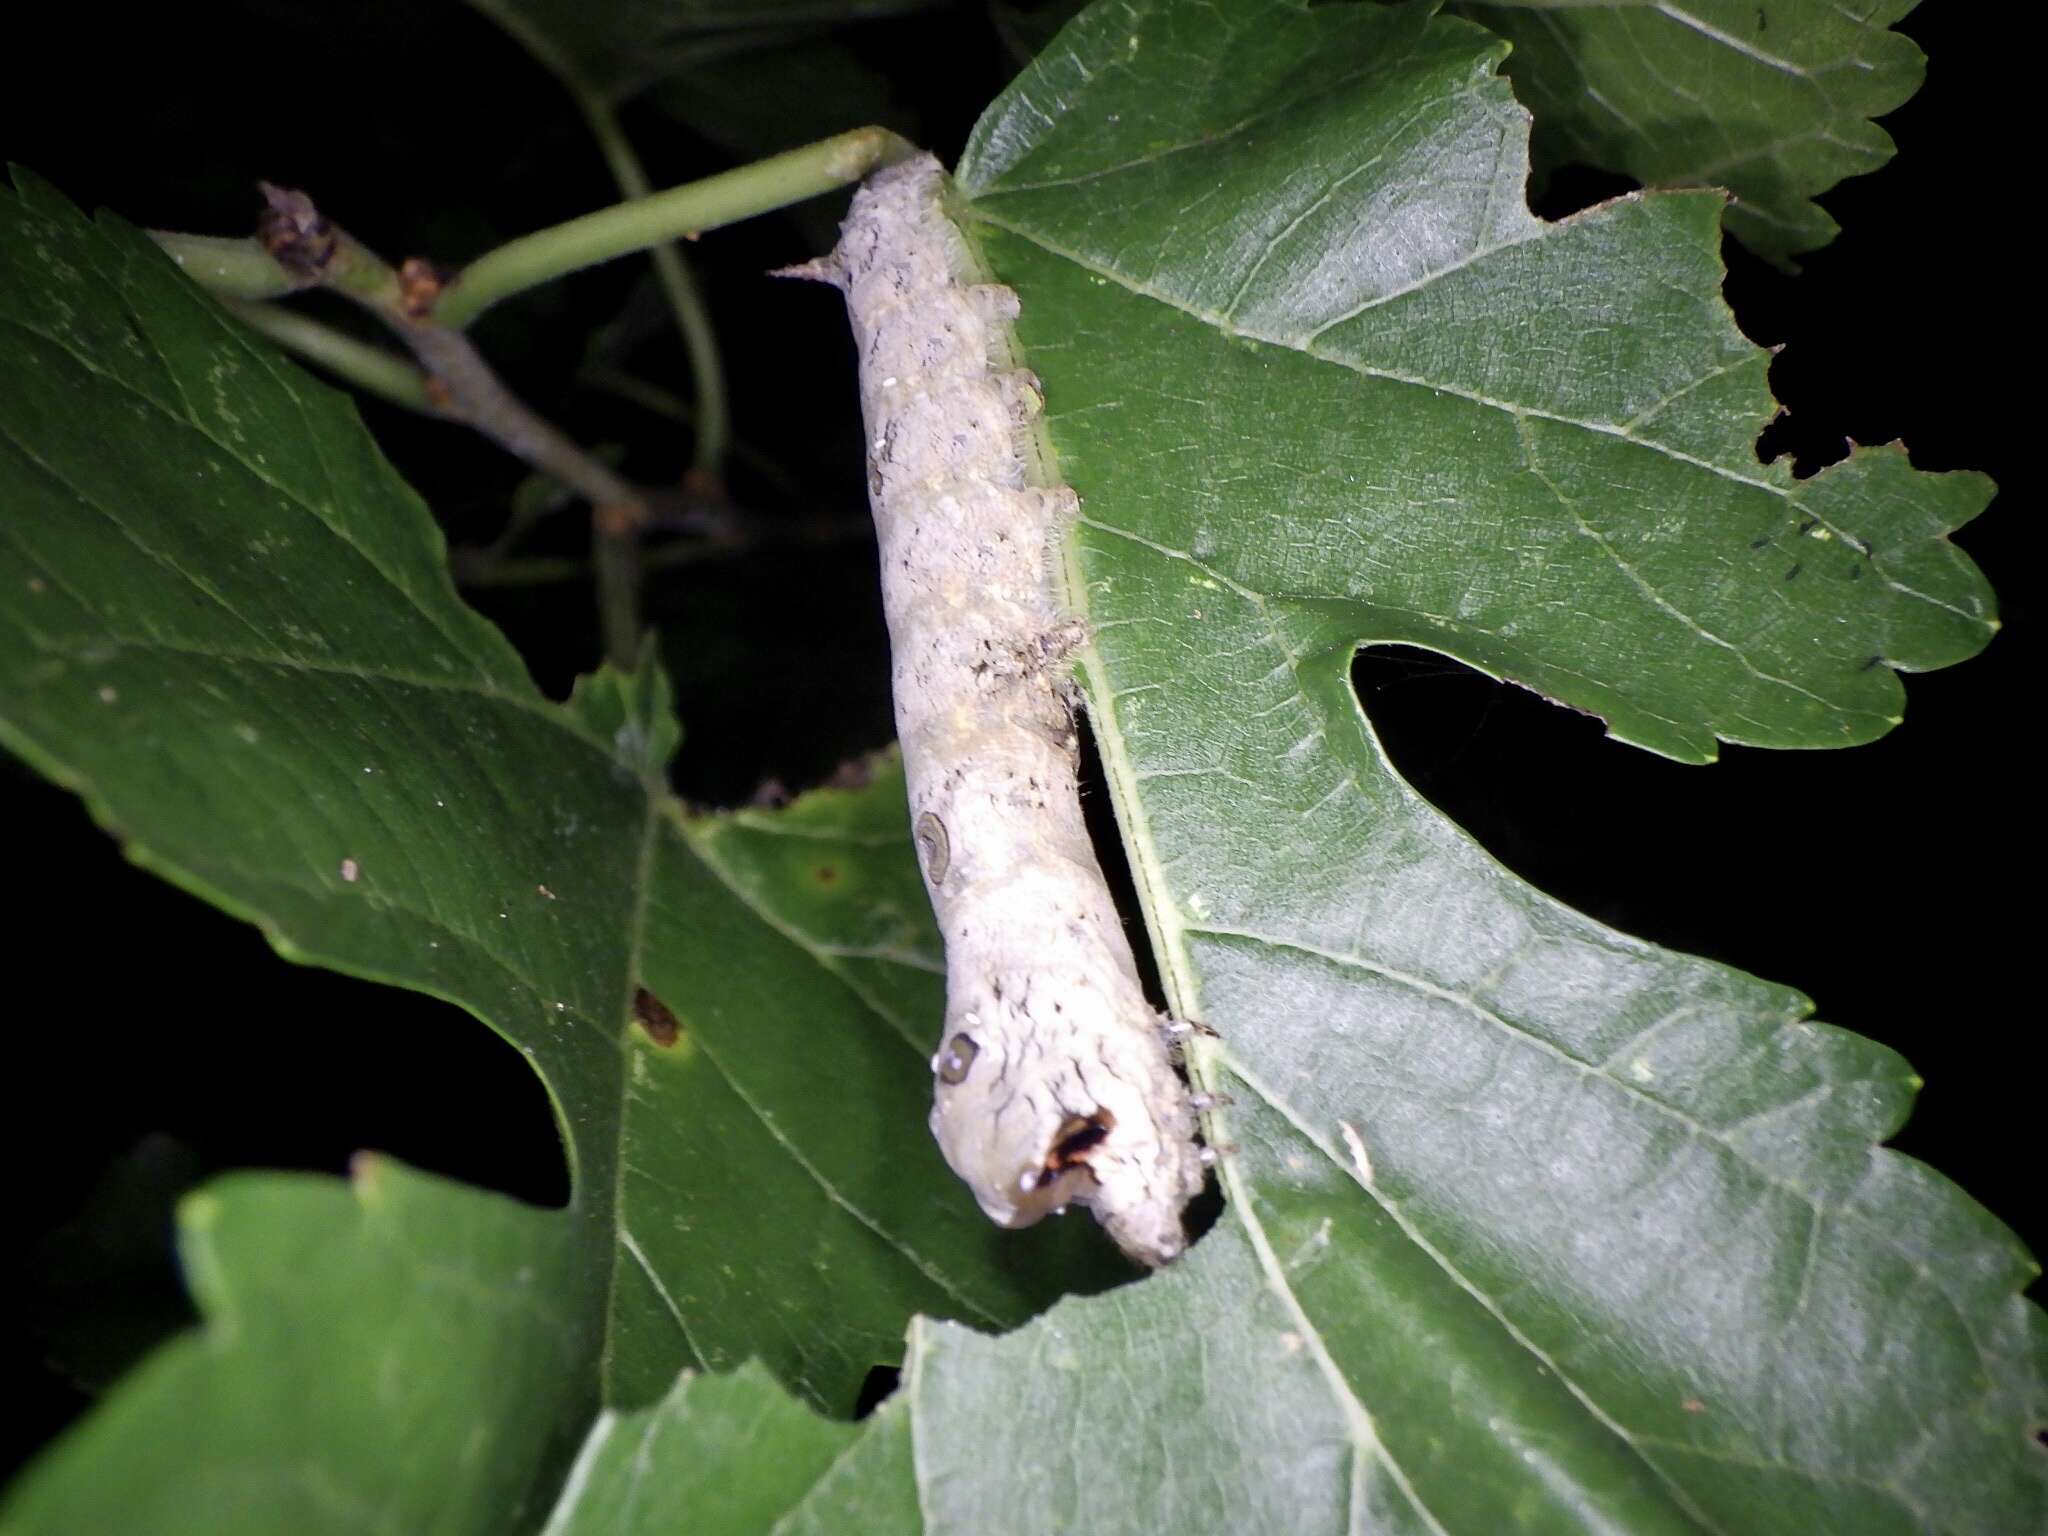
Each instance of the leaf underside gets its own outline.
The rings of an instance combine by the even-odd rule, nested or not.
[[[1916,1081],[1892,1052],[1805,1018],[1796,993],[1602,929],[1503,872],[1387,766],[1347,678],[1359,644],[1419,643],[1603,716],[1619,738],[1695,761],[1724,739],[1790,747],[1869,740],[1900,713],[1895,672],[1952,663],[1990,634],[1989,592],[1943,536],[1984,503],[1981,478],[1917,474],[1899,449],[1866,451],[1806,482],[1755,460],[1765,368],[1720,305],[1715,200],[1697,193],[1629,200],[1545,226],[1523,204],[1525,125],[1478,30],[1404,10],[1233,3],[1093,7],[988,111],[959,170],[962,222],[1023,303],[1020,344],[1044,384],[1046,445],[1084,505],[1067,550],[1068,600],[1092,627],[1081,675],[1173,1005],[1217,1030],[1192,1065],[1235,1099],[1216,1124],[1229,1211],[1184,1262],[1106,1296],[1066,1300],[1022,1328],[1086,1229],[996,1234],[940,1169],[922,1127],[936,955],[891,776],[778,813],[682,819],[658,789],[671,738],[659,679],[599,678],[565,710],[538,699],[502,641],[452,600],[429,521],[335,399],[228,326],[131,231],[87,224],[39,187],[0,203],[0,320],[10,335],[0,434],[4,740],[83,794],[147,864],[259,923],[286,953],[450,997],[530,1053],[559,1104],[577,1175],[571,1210],[539,1213],[376,1162],[346,1191],[325,1181],[237,1178],[188,1206],[184,1241],[207,1327],[161,1354],[14,1490],[7,1529],[77,1529],[147,1506],[158,1528],[273,1529],[252,1490],[267,1477],[301,1529],[714,1529],[1017,1531],[2015,1531],[2043,1511],[2043,1317],[2014,1294],[2036,1270],[2011,1235],[1934,1173],[1873,1146],[1903,1120]],[[917,1309],[901,1393],[859,1429],[822,1423],[785,1393],[834,1409]]]

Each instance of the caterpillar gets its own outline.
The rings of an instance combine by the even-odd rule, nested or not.
[[[946,177],[928,154],[877,172],[856,194],[835,251],[790,273],[821,279],[843,291],[858,347],[869,483],[892,654],[892,687],[915,845],[946,951],[947,998],[929,1123],[946,1160],[995,1223],[1021,1228],[1074,1202],[1088,1207],[1127,1255],[1156,1267],[1186,1248],[1181,1211],[1205,1181],[1205,1152],[1196,1142],[1195,1103],[1175,1066],[1170,1025],[1147,1003],[1128,941],[1086,829],[1077,784],[1076,693],[1064,665],[1086,638],[1085,625],[1062,619],[1051,588],[1052,549],[1079,505],[1072,489],[1047,483],[1034,422],[1043,406],[1036,377],[1016,365],[1010,325],[1020,311],[1013,290],[982,280],[974,254],[945,211]]]

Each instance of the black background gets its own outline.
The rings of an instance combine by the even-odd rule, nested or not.
[[[1817,467],[1857,442],[1905,440],[1921,468],[1986,470],[2004,492],[1958,539],[1999,587],[2006,628],[1981,659],[1908,682],[1908,723],[1877,745],[1842,753],[1731,750],[1712,768],[1683,768],[1604,740],[1597,724],[1423,654],[1368,655],[1356,673],[1365,704],[1405,773],[1508,863],[1555,895],[1625,930],[1799,986],[1828,1018],[1894,1045],[1928,1081],[1914,1119],[1895,1144],[1947,1171],[2040,1250],[2048,1228],[2034,1182],[2040,841],[2028,723],[2041,666],[2037,452],[2031,237],[2021,235],[2039,137],[2008,85],[2012,44],[1959,7],[1931,5],[1904,25],[1931,55],[1927,87],[1887,121],[1899,158],[1823,199],[1846,233],[1791,279],[1730,248],[1730,302],[1755,340],[1785,347],[1772,379],[1789,412],[1767,442]],[[340,1172],[358,1147],[540,1201],[566,1194],[545,1096],[516,1053],[452,1007],[281,962],[251,930],[133,869],[72,799],[10,761],[0,764],[15,909],[2,930],[13,988],[4,1037],[7,1313],[0,1317],[0,1391],[27,1409],[0,1469],[28,1453],[89,1400],[46,1356],[98,1372],[184,1315],[169,1250],[167,1193],[216,1169],[258,1165]],[[557,86],[485,21],[452,3],[351,7],[345,26],[327,8],[273,2],[42,13],[53,29],[32,53],[17,45],[0,119],[0,151],[70,195],[143,224],[219,234],[251,228],[258,176],[301,187],[373,247],[457,263],[505,238],[611,200],[603,167]],[[740,437],[778,455],[774,474],[735,469],[734,496],[758,517],[822,520],[831,535],[812,546],[723,561],[652,589],[689,732],[678,781],[693,801],[735,804],[768,780],[799,789],[890,736],[881,625],[864,528],[850,351],[835,295],[760,275],[820,250],[834,207],[711,235],[692,251],[720,320]],[[644,480],[676,473],[688,435],[572,384],[589,334],[625,315],[608,356],[680,390],[684,372],[638,262],[621,262],[503,306],[478,333],[515,388],[588,442],[616,442]],[[1015,67],[975,6],[845,34],[867,65],[896,82],[892,119],[951,161],[975,114]],[[459,542],[489,537],[521,472],[473,437],[372,404],[365,416]],[[555,695],[595,660],[596,634],[580,589],[478,594]],[[627,115],[658,183],[684,180],[735,157],[645,105]],[[119,1168],[141,1172],[124,1240],[47,1242]],[[1566,172],[1538,205],[1553,216],[1617,189],[1609,178]],[[573,551],[573,517],[550,539]]]

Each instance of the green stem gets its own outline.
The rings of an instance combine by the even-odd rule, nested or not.
[[[442,294],[433,317],[444,325],[460,329],[497,301],[582,268],[765,213],[861,180],[873,171],[915,152],[913,147],[889,130],[868,126],[721,174],[626,202],[511,241],[473,262]]]
[[[649,253],[684,341],[697,404],[693,467],[714,479],[721,476],[729,445],[730,421],[721,358],[709,310],[683,256],[672,241],[654,246]],[[577,93],[594,134],[621,191],[630,199],[644,199],[652,195],[652,186],[610,103],[592,92]]]
[[[516,456],[567,484],[623,525],[635,521],[623,509],[640,507],[642,494],[511,395],[463,334],[419,313],[408,301],[408,278],[319,214],[305,194],[266,186],[274,215],[287,222],[266,232],[273,244],[180,236],[157,236],[199,280],[228,296],[254,285],[266,265],[292,289],[317,286],[339,292],[373,313],[408,345],[424,372],[424,378],[382,352],[299,316],[244,303],[237,310],[253,327],[400,404],[416,405],[472,426]],[[295,253],[303,265],[288,264]]]
[[[394,405],[435,416],[447,415],[430,398],[422,371],[400,356],[294,312],[269,304],[224,297],[223,305],[247,326],[292,352],[314,362],[349,383]]]
[[[253,238],[228,238],[150,230],[150,236],[195,280],[212,292],[227,298],[254,300],[276,298],[305,287]]]
[[[640,614],[641,559],[638,521],[609,515],[606,507],[593,510],[592,564],[606,659],[625,672],[637,666],[643,633]]]

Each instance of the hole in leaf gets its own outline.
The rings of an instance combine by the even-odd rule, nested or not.
[[[1123,921],[1148,1002],[1166,1012],[1164,990],[1150,946],[1135,882],[1116,819],[1096,739],[1084,710],[1076,715],[1080,757],[1078,776],[1084,817],[1094,849]]]
[[[857,1421],[867,1418],[898,1389],[901,1378],[900,1368],[888,1365],[876,1365],[867,1373],[855,1403],[853,1416]]]
[[[1911,677],[1907,725],[1871,744],[1846,751],[1772,751],[1724,746],[1719,763],[1685,766],[1606,738],[1601,723],[1421,649],[1374,646],[1355,657],[1351,680],[1397,772],[1510,870],[1551,897],[1633,936],[1795,987],[1817,1003],[1819,1017],[1880,1040],[1903,1054],[1928,1085],[1892,1146],[1936,1164],[2038,1245],[2042,1229],[2025,1175],[2032,1110],[2021,1076],[1985,1067],[2010,1011],[2011,956],[2031,944],[2032,909],[1959,893],[2001,888],[2027,856],[2013,839],[2009,808],[2032,790],[2027,760],[1997,748],[2010,689],[2023,688],[2027,657],[2006,661],[1997,646],[1964,668]]]
[[[1183,1211],[1183,1226],[1187,1234],[1190,1247],[1206,1235],[1222,1217],[1226,1203],[1219,1179],[1212,1175],[1198,1194]]]
[[[1532,212],[1542,219],[1555,221],[1641,189],[1640,183],[1622,174],[1580,164],[1567,164],[1532,177],[1529,202]]]
[[[1115,817],[1098,747],[1084,710],[1076,714],[1080,751],[1079,778],[1084,815],[1098,861],[1121,915],[1148,1002],[1163,1014],[1168,1011],[1157,962],[1152,952],[1133,875]],[[1224,1204],[1218,1180],[1212,1175],[1201,1192],[1183,1212],[1183,1225],[1191,1247],[1220,1220]]]
[[[1495,681],[1442,655],[1402,645],[1363,649],[1353,662],[1352,684],[1395,768],[1409,784],[1521,878],[1579,911],[1652,942],[1758,969],[1758,955],[1747,950],[1741,890],[1753,883],[1753,866],[1734,849],[1769,858],[1768,826],[1784,809],[1753,804],[1764,787],[1745,771],[1763,754],[1734,754],[1709,770],[1676,763],[1607,738],[1602,722],[1521,688]],[[1770,946],[1791,960],[1793,946]]]

